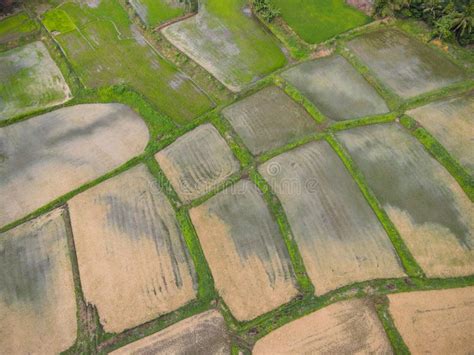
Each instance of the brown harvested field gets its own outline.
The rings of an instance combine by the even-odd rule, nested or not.
[[[225,321],[218,311],[210,310],[179,322],[159,332],[144,338],[110,353],[114,355],[123,355],[128,354],[133,355],[160,354],[190,354],[203,355],[214,354],[218,355],[230,354],[231,348],[231,341],[226,331]]]
[[[76,312],[76,304],[72,271],[69,255],[63,210],[59,209],[21,225],[7,232],[0,234],[0,354],[41,354],[58,353],[71,347],[75,343],[77,329]]]
[[[135,156],[142,153],[147,144],[149,136],[146,125],[136,113],[126,106],[118,104],[85,104],[62,108],[0,129],[0,155],[1,159],[0,174],[0,226],[10,223],[32,212],[55,199],[116,168]]]
[[[373,306],[368,300],[354,299],[333,304],[306,316],[285,325],[259,340],[255,345],[252,353],[256,355],[263,354],[352,354],[358,353],[363,354],[392,354],[392,349]]]
[[[190,132],[179,138],[173,143],[155,155],[157,161],[174,188],[181,200],[186,203],[204,195],[209,192],[239,170],[239,164],[226,142],[215,128],[210,124],[205,124],[196,128]]]
[[[330,119],[339,121],[357,118],[372,115],[387,113],[389,109],[383,99],[377,92],[355,68],[344,58],[337,55],[302,63],[290,69],[281,75],[300,91],[325,115]]]
[[[82,285],[86,301],[97,306],[101,323],[107,332],[119,332],[135,326],[177,309],[195,298],[197,289],[194,268],[177,223],[172,207],[145,166],[140,165],[74,197],[69,203],[70,213]]]
[[[474,354],[474,286],[465,288],[411,292],[388,295],[390,303],[389,310],[397,328],[410,351],[414,354]]]
[[[402,127],[394,123],[361,127],[338,133],[337,138],[343,143],[366,178],[367,182],[386,211],[413,255],[427,275],[431,277],[446,277],[470,275],[474,273],[474,229],[473,204],[455,180],[424,148],[421,144]]]
[[[286,144],[293,140],[297,139],[316,131],[317,126],[314,120],[307,112],[304,108],[295,102],[283,91],[277,87],[273,86],[264,89],[224,109],[222,113],[253,154],[257,155],[269,150],[277,148]]]
[[[283,240],[276,223],[272,218],[260,192],[254,184],[247,180],[242,180],[236,184],[222,191],[200,206],[190,210],[190,215],[213,275],[216,287],[233,314],[240,321],[252,319],[273,309],[289,301],[297,294],[290,259]]]
[[[399,277],[404,274],[394,250],[382,226],[367,203],[355,182],[345,168],[342,162],[326,141],[310,143],[274,158],[259,167],[260,172],[270,185],[282,204],[305,264],[307,273],[315,286],[315,293],[319,295],[351,283],[373,279]]]
[[[350,41],[347,45],[375,74],[381,81],[392,89],[396,94],[405,99],[419,95],[429,91],[435,90],[467,78],[462,69],[448,59],[439,51],[431,48],[399,30],[393,29],[385,29],[364,34]]]
[[[418,122],[438,140],[466,169],[472,175],[474,175],[474,90],[464,95],[433,103],[408,111],[407,114],[414,118]]]

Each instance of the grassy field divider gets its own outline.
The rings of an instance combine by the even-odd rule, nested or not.
[[[314,295],[314,288],[307,274],[302,258],[295,240],[294,239],[288,220],[281,204],[269,185],[256,169],[250,169],[249,173],[249,177],[254,184],[261,190],[263,197],[273,216],[276,220],[289,253],[290,258],[299,288],[303,295]]]
[[[401,237],[395,227],[369,187],[368,186],[363,175],[357,167],[355,163],[345,149],[335,138],[332,134],[326,136],[326,140],[331,146],[342,161],[353,178],[356,182],[365,198],[381,223],[392,243],[408,276],[413,277],[424,277],[423,271],[414,258]]]
[[[380,95],[386,102],[390,110],[393,111],[397,110],[403,102],[401,98],[380,81],[380,79],[358,58],[345,46],[339,45],[336,50],[337,53],[345,58],[365,79]]]
[[[69,349],[63,352],[63,354],[92,353],[96,348],[98,341],[98,333],[103,332],[102,328],[100,325],[99,316],[96,308],[92,305],[86,303],[82,289],[75,244],[73,236],[73,232],[68,207],[64,208],[63,217],[65,224],[69,258],[71,262],[71,266],[74,285],[74,289],[76,301],[77,337],[73,346]]]
[[[392,122],[399,116],[399,112],[389,112],[389,113],[377,115],[373,115],[356,119],[342,121],[338,121],[331,124],[328,128],[328,132],[335,132],[349,129],[357,127],[375,124],[383,123]]]
[[[308,99],[295,87],[287,81],[280,77],[275,75],[274,80],[274,84],[284,90],[285,93],[296,102],[304,107],[305,109],[312,117],[317,123],[324,123],[327,119],[317,108],[312,102]]]
[[[400,120],[401,125],[405,127],[425,148],[441,165],[445,167],[448,171],[455,179],[464,191],[471,201],[474,201],[474,176],[471,176],[459,163],[456,159],[452,157],[448,151],[425,129],[418,124],[414,119],[407,115],[403,115]]]
[[[395,354],[409,355],[410,352],[403,339],[395,326],[392,318],[389,312],[388,306],[389,302],[388,298],[385,296],[375,297],[375,303],[374,301],[376,311],[394,351]]]
[[[177,220],[189,251],[193,260],[194,266],[196,271],[198,287],[198,299],[206,304],[217,297],[211,272],[201,246],[195,230],[188,213],[189,207],[183,206],[176,192],[154,158],[150,156],[146,161],[148,168],[157,181],[160,188],[171,203],[175,211]]]
[[[0,233],[5,232],[27,221],[37,217],[65,204],[70,199],[80,193],[97,185],[102,182],[111,178],[134,167],[143,162],[144,155],[140,155],[131,159],[117,168],[103,175],[98,178],[88,182],[77,188],[57,198],[34,211],[19,219],[10,223],[0,227]]]

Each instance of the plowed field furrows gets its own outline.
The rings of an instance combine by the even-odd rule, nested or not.
[[[149,136],[146,125],[136,113],[126,106],[117,104],[89,104],[67,107],[14,124],[0,129],[0,197],[0,226],[21,218],[66,193],[118,167],[134,157],[142,153],[147,144]]]
[[[244,143],[250,150],[252,154],[257,155],[269,150],[277,148],[303,136],[315,132],[317,126],[312,117],[308,114],[304,108],[295,102],[279,88],[271,86],[224,109],[222,113],[242,139]]]
[[[474,343],[473,339],[474,329],[474,286],[456,289],[412,292],[388,295],[390,303],[389,310],[395,324],[410,351],[414,354],[470,354],[474,352]]]
[[[320,295],[344,285],[366,280],[381,278],[400,277],[404,274],[394,250],[383,228],[350,175],[337,155],[325,141],[310,143],[274,158],[259,167],[259,171],[268,182],[280,200],[287,216],[310,278],[315,286],[316,295]]]
[[[246,0],[200,0],[198,14],[185,20],[173,24],[163,29],[163,33],[170,42],[212,74],[228,88],[233,91],[239,91],[249,84],[259,79],[287,63],[285,57],[274,38],[267,33],[253,16]]]
[[[212,272],[215,281],[216,287],[233,314],[239,320],[250,320],[279,306],[289,301],[297,294],[290,259],[282,237],[279,232],[277,224],[272,218],[260,192],[254,184],[247,180],[243,180],[227,189],[222,191],[200,206],[190,210],[190,215]]]
[[[350,41],[347,45],[376,75],[398,95],[405,99],[431,91],[467,78],[461,69],[437,51],[412,38],[400,31],[393,29],[386,29],[365,34]]]
[[[224,318],[216,310],[211,310],[186,319],[175,324],[157,333],[130,344],[111,353],[114,355],[120,355],[131,354],[135,355],[158,354],[187,354],[206,355],[210,354],[221,355],[230,354],[231,347],[230,342],[230,338],[226,332],[226,327]]]
[[[196,279],[193,265],[177,223],[174,212],[168,200],[158,187],[154,179],[145,166],[140,165],[97,186],[71,199],[69,205],[71,220],[83,290],[86,301],[97,306],[101,322],[107,332],[118,332],[153,319],[164,313],[171,312],[195,298],[196,292]]]
[[[366,178],[368,183],[392,220],[413,255],[427,275],[431,277],[444,277],[469,275],[474,273],[474,232],[473,205],[452,176],[433,158],[426,152],[421,144],[400,126],[395,123],[362,127],[338,133],[337,137],[343,143]]]
[[[474,175],[474,90],[465,95],[433,103],[408,111],[407,114],[414,118],[418,122],[436,138],[466,169],[472,175]]]
[[[173,143],[155,155],[156,159],[179,196],[183,202],[189,202],[209,192],[239,170],[239,164],[226,142],[215,128],[210,124],[205,124],[196,128],[192,131],[179,138]]]
[[[256,355],[263,354],[313,354],[317,353],[326,354],[348,354],[363,353],[392,354],[392,349],[373,306],[369,301],[361,299],[354,299],[333,304],[327,307],[283,326],[257,341],[252,353]]]
[[[337,121],[350,119],[379,114],[387,113],[389,110],[385,102],[376,91],[364,78],[361,74],[356,71],[346,59],[338,55],[303,63],[283,73],[282,76],[313,102],[320,111],[329,118]]]
[[[49,54],[44,44],[38,41],[4,52],[0,52],[0,121],[16,116],[59,104],[71,99],[71,92],[61,72]]]
[[[0,234],[0,352],[4,354],[39,354],[58,353],[67,349],[75,343],[77,329],[76,318],[76,304],[72,271],[67,244],[66,229],[62,210],[55,210],[50,213],[25,223],[7,232]]]

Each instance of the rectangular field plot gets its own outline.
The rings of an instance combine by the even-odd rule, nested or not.
[[[155,27],[167,21],[185,14],[185,8],[184,1],[180,0],[130,0],[130,4],[134,9],[144,24],[151,27]]]
[[[231,353],[231,340],[226,330],[225,320],[217,310],[210,310],[179,322],[163,330],[128,345],[110,353],[111,355],[146,354],[189,354],[198,355],[221,354],[223,355]]]
[[[406,112],[417,121],[439,141],[461,164],[472,175],[474,175],[474,90],[469,93],[455,98],[429,104]]]
[[[33,33],[39,29],[38,25],[29,17],[27,13],[23,12],[19,12],[18,14],[12,15],[0,20],[0,44],[15,40],[20,38],[26,35]]]
[[[357,128],[338,133],[337,137],[347,149],[366,178],[367,182],[395,225],[413,255],[427,275],[431,277],[442,277],[470,275],[474,273],[474,231],[473,204],[449,173],[433,158],[429,154],[417,140],[397,124],[383,124]]]
[[[368,23],[371,21],[370,17],[350,6],[343,0],[271,0],[275,7],[279,9],[283,18],[294,31],[306,42],[312,44],[325,41],[339,34]]]
[[[373,305],[368,301],[360,299],[356,299],[333,304],[285,325],[257,341],[251,354],[257,355],[280,354],[392,354],[392,348]]]
[[[117,1],[109,0],[101,0],[96,7],[90,7],[83,2],[66,2],[59,7],[46,13],[43,18],[43,24],[52,32],[84,84],[88,87],[94,88],[111,85],[128,84],[149,99],[158,109],[171,117],[178,123],[185,123],[210,109],[212,104],[206,95],[187,77],[159,56],[134,25],[130,21],[126,12]]]
[[[87,104],[64,108],[11,125],[0,129],[0,208],[0,226],[14,221],[28,214],[59,197],[104,174],[118,167],[134,157],[142,153],[148,142],[149,135],[146,125],[136,113],[126,106],[118,104]]]
[[[264,89],[251,96],[244,99],[224,109],[222,113],[242,139],[244,143],[250,150],[252,154],[257,155],[269,150],[277,148],[286,144],[293,140],[316,131],[317,126],[313,118],[308,114],[304,108],[295,102],[280,89],[272,86]]]
[[[62,210],[56,210],[48,214],[28,222],[0,235],[0,352],[4,354],[55,354],[66,350],[74,344],[77,330],[76,315],[76,303],[71,263],[69,256],[65,223]]]
[[[64,102],[71,98],[71,94],[62,74],[57,66],[50,56],[47,49],[42,42],[35,42],[4,52],[0,52],[0,121],[22,114],[28,113],[43,108],[56,105]]]
[[[283,240],[276,223],[272,218],[260,192],[254,184],[246,180],[241,181],[216,195],[202,205],[190,210],[190,215],[213,275],[217,289],[235,317],[240,321],[252,319],[273,309],[289,301],[297,294],[290,259]]]
[[[365,34],[350,41],[347,45],[376,75],[380,80],[393,90],[396,94],[405,99],[425,93],[462,80],[466,78],[461,68],[453,63],[437,51],[428,47],[424,44],[395,29],[388,29]]]
[[[337,155],[325,141],[311,143],[273,158],[259,167],[259,171],[269,183],[281,202],[286,214],[306,267],[307,272],[315,287],[316,294],[320,295],[342,286],[356,282],[380,278],[400,277],[404,275],[394,250],[383,228],[350,175]]]
[[[212,74],[227,87],[233,91],[239,91],[248,84],[277,69],[285,64],[286,60],[276,41],[267,33],[263,29],[256,19],[252,17],[251,12],[245,0],[201,0],[199,4],[199,11],[197,15],[169,26],[162,30],[163,34],[179,49],[186,54]]]
[[[474,332],[474,287],[467,287],[463,288],[427,291],[410,292],[388,295],[390,305],[389,310],[396,326],[402,337],[412,354],[472,354],[474,350],[473,336]]]
[[[154,179],[145,166],[140,165],[74,197],[69,203],[71,221],[85,301],[97,306],[100,319],[105,331],[117,333],[155,318],[162,314],[173,311],[195,298],[196,292],[196,278],[191,258],[187,250],[172,208],[165,195],[161,192]]]
[[[362,75],[358,73],[346,59],[338,55],[303,63],[283,73],[282,76],[287,80],[309,99],[321,112],[329,118],[338,121],[378,114],[387,113],[389,110],[385,102],[373,87],[366,81]]]
[[[226,142],[214,127],[210,124],[205,124],[196,128],[192,131],[179,138],[173,143],[155,155],[156,159],[175,190],[182,201],[186,203],[204,195],[221,184],[228,178],[239,170],[239,164]]]

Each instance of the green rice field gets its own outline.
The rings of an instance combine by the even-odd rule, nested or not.
[[[208,98],[191,80],[162,58],[147,41],[137,28],[131,24],[126,11],[116,2],[112,0],[102,0],[97,7],[90,7],[86,4],[73,2],[67,2],[48,12],[44,16],[44,23],[49,31],[56,33],[55,38],[62,48],[85,86],[93,88],[112,85],[125,84],[129,85],[149,99],[156,108],[171,117],[178,123],[185,123],[207,111],[213,105]]]
[[[339,34],[368,23],[372,20],[370,17],[346,4],[344,0],[270,0],[281,11],[281,15],[291,28],[305,41],[311,44],[323,42]]]
[[[4,43],[9,41],[14,40],[24,35],[26,35],[38,30],[38,25],[24,12],[19,12],[0,21],[0,43]]]

